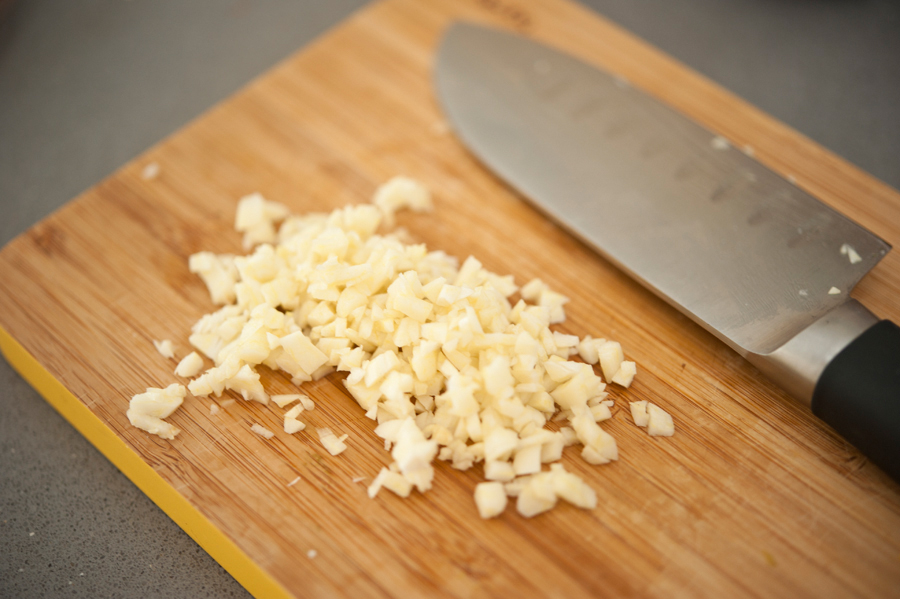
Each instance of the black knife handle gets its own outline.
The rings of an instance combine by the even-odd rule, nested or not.
[[[831,426],[896,481],[900,482],[900,327],[887,319],[872,326],[840,352],[826,367],[816,384],[811,405],[813,413]]]

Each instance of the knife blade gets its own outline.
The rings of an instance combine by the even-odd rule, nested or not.
[[[435,71],[437,94],[455,132],[476,156],[553,220],[748,359],[835,428],[895,478],[900,479],[900,328],[888,321],[881,321],[848,294],[864,275],[892,248],[883,240],[826,205],[710,131],[620,79],[582,61],[518,35],[466,23],[454,23],[440,44]]]

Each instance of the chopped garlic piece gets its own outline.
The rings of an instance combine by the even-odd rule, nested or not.
[[[301,477],[298,476],[286,485],[289,487],[293,486],[301,480]]]
[[[666,412],[654,404],[644,400],[637,402],[632,402],[630,405],[632,416],[636,425],[648,428],[648,433],[652,436],[672,436],[674,433],[674,424],[671,416]]]
[[[485,482],[476,485],[474,496],[477,509],[481,518],[486,519],[492,518],[498,516],[505,510],[507,503],[507,497],[502,483],[498,482]]]
[[[328,427],[325,427],[316,429],[322,444],[331,455],[335,456],[341,453],[347,449],[347,445],[342,441],[347,438],[345,434],[342,438],[338,438]]]
[[[129,404],[129,408],[126,415],[132,425],[162,438],[171,440],[181,431],[163,420],[171,415],[182,404],[187,391],[183,385],[173,384],[163,389],[149,387],[144,393],[133,396]]]
[[[264,404],[268,403],[268,396],[265,392],[261,383],[259,374],[252,369],[249,364],[245,364],[231,377],[225,383],[225,388],[240,392],[244,400],[253,400]]]
[[[652,436],[672,436],[674,433],[674,426],[672,416],[652,403],[648,403],[647,407],[648,417],[648,433]]]
[[[234,256],[228,255],[216,255],[210,252],[201,252],[190,256],[189,261],[189,269],[191,273],[198,274],[208,288],[212,301],[216,304],[227,304],[235,300],[235,288],[239,275],[234,263]]]
[[[649,424],[648,403],[647,399],[636,402],[630,402],[630,408],[631,414],[635,424],[641,427],[645,427]]]
[[[831,295],[839,295],[842,291],[838,288],[833,286],[829,289],[828,294]]]
[[[155,347],[159,354],[166,358],[170,359],[174,359],[174,351],[173,344],[171,340],[166,339],[159,341],[154,340],[153,343]]]
[[[298,404],[293,407],[287,411],[284,415],[285,418],[296,419],[303,410],[303,406]]]
[[[431,488],[431,484],[434,473],[431,463],[438,451],[438,445],[436,441],[426,439],[413,418],[409,417],[404,420],[397,432],[395,445],[391,453],[402,475],[413,484],[420,492],[424,492]]]
[[[562,499],[577,507],[584,509],[594,509],[597,504],[597,498],[595,492],[578,476],[565,470],[562,464],[552,464],[550,472],[543,472],[519,478],[505,486],[505,490],[508,495],[517,497],[517,509],[522,516],[532,517],[548,510],[555,506],[558,499]]]
[[[603,374],[604,379],[608,382],[610,382],[619,369],[624,359],[623,352],[621,346],[618,342],[608,341],[598,348],[598,358]]]
[[[623,387],[628,388],[631,384],[636,373],[636,364],[632,361],[623,361],[615,375],[610,380],[610,382],[615,383]]]
[[[275,435],[272,431],[258,424],[254,423],[251,427],[251,430],[258,435],[268,439],[272,439]]]
[[[504,461],[508,459],[517,446],[518,442],[518,436],[514,430],[497,427],[485,437],[485,459],[489,461]]]
[[[508,482],[514,479],[516,475],[513,465],[508,462],[487,460],[484,467],[485,477],[487,480],[504,482]]]
[[[313,559],[317,557],[318,553],[315,549],[311,549],[307,551],[307,556],[309,559]]]
[[[210,406],[209,411],[211,416],[217,415],[221,410],[220,409],[220,408],[217,404],[213,403]]]
[[[513,463],[513,469],[516,476],[518,476],[540,472],[541,468],[541,445],[534,445],[517,451]]]
[[[254,245],[261,243],[272,243],[276,241],[274,223],[282,220],[288,216],[289,212],[285,206],[266,200],[259,192],[244,197],[239,201],[235,223],[235,229],[244,233],[244,247],[248,249]]]
[[[195,352],[191,352],[179,362],[174,372],[178,376],[186,378],[192,377],[198,374],[201,370],[203,366],[203,361],[201,356]]]
[[[599,422],[610,419],[612,415],[608,402],[602,402],[590,407],[590,410],[595,422]]]
[[[293,434],[300,431],[305,430],[306,424],[294,418],[285,417],[283,427],[285,432],[289,434]]]
[[[408,497],[412,489],[412,484],[405,478],[401,475],[397,473],[389,471],[382,483],[383,488],[385,488],[391,491],[401,497]]]
[[[382,487],[387,489],[402,497],[408,497],[412,489],[412,484],[402,475],[387,468],[382,468],[368,489],[368,494],[370,498],[374,498]]]
[[[373,199],[373,204],[381,210],[388,225],[393,224],[393,214],[401,208],[408,207],[417,212],[430,211],[433,207],[430,192],[423,185],[411,179],[397,176],[393,178],[378,188]]]
[[[578,345],[578,352],[581,358],[586,362],[590,364],[597,364],[599,360],[599,348],[608,341],[605,339],[595,339],[590,336],[586,336]]]
[[[301,395],[299,399],[300,403],[304,410],[310,411],[314,410],[315,406],[314,401],[305,395]]]
[[[557,502],[557,498],[550,473],[539,473],[529,477],[518,492],[516,506],[518,511],[522,516],[530,518],[553,508]]]
[[[351,480],[351,482],[355,484],[356,483],[362,482],[366,478],[365,477],[358,477],[353,477]]]
[[[551,473],[553,489],[557,497],[561,498],[575,506],[584,509],[592,509],[596,507],[597,503],[596,493],[580,478],[576,475],[565,471],[563,464],[553,464],[551,467]]]
[[[520,290],[520,294],[523,298],[523,299],[536,302],[542,292],[549,288],[547,286],[540,278],[535,278],[524,285]]]

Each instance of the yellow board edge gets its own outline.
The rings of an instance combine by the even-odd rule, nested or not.
[[[47,370],[0,325],[0,351],[12,367],[59,413],[117,467],[216,561],[224,568],[256,599],[293,599],[293,595],[257,564],[184,497],[171,486],[133,450]]]

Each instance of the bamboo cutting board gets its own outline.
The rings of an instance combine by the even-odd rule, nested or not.
[[[548,222],[476,162],[448,130],[435,100],[430,74],[439,33],[456,17],[518,30],[625,77],[740,146],[751,145],[760,160],[893,244],[900,243],[900,195],[600,18],[563,0],[489,0],[441,1],[389,0],[373,5],[21,236],[0,251],[0,343],[7,359],[64,415],[251,592],[260,597],[505,596],[822,597],[891,596],[900,590],[900,487],[727,348]],[[566,505],[527,521],[510,508],[497,520],[480,521],[471,496],[481,467],[462,473],[439,462],[433,490],[404,500],[385,492],[370,501],[364,487],[390,458],[335,374],[303,388],[316,402],[307,431],[291,436],[280,433],[280,410],[240,401],[211,417],[209,399],[190,398],[169,420],[183,431],[170,443],[129,426],[125,413],[132,394],[174,382],[174,362],[159,357],[151,340],[173,339],[178,357],[186,355],[189,325],[214,308],[202,283],[187,270],[187,256],[201,250],[243,253],[233,226],[236,199],[255,190],[302,213],[368,200],[376,186],[397,173],[417,178],[433,189],[437,208],[432,215],[400,215],[400,222],[416,239],[461,258],[473,254],[495,273],[512,273],[520,284],[537,275],[572,298],[562,332],[616,338],[638,365],[639,375],[630,390],[612,389],[616,414],[604,427],[618,439],[620,461],[600,467],[586,465],[571,448],[563,461],[598,492],[599,508],[586,512]],[[900,259],[894,251],[859,286],[853,294],[881,316],[900,321]],[[650,398],[674,415],[677,431],[673,438],[652,438],[632,424],[626,402]],[[309,431],[320,425],[350,435],[347,452],[332,458]],[[266,385],[272,392],[290,392],[290,382],[271,374]],[[279,431],[271,441],[250,432],[252,422]],[[161,167],[158,177],[145,181],[141,170],[154,161]]]

